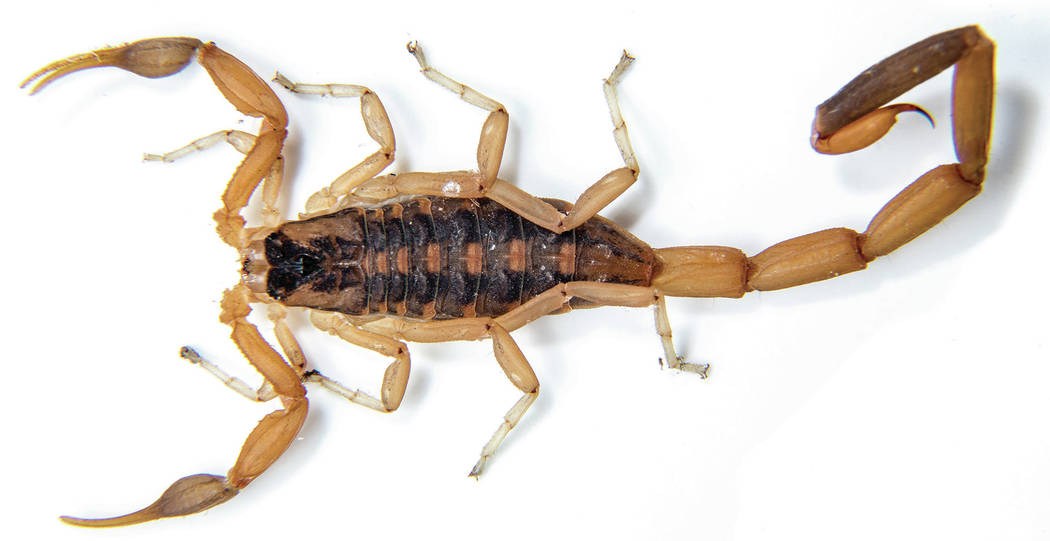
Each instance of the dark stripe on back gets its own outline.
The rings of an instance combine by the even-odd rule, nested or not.
[[[388,279],[386,285],[387,313],[397,315],[405,314],[408,275],[407,258],[407,246],[406,235],[402,218],[403,206],[395,203],[383,207],[384,225],[387,243],[386,248],[388,272]],[[402,255],[402,250],[406,250],[404,260],[406,264],[402,267],[399,259]]]
[[[473,315],[481,276],[480,269],[480,256],[481,232],[475,201],[470,199],[455,199],[437,198],[433,200],[431,209],[438,244],[441,248],[441,266],[436,299],[437,318],[457,318]]]
[[[431,212],[431,200],[418,197],[405,203],[402,218],[406,239],[409,249],[409,271],[406,287],[406,311],[404,316],[424,319],[433,317],[438,281],[438,269],[428,269],[428,251],[431,245],[437,242],[433,218]]]
[[[511,247],[514,242],[523,243],[524,235],[522,220],[519,216],[499,204],[487,199],[478,200],[478,214],[481,231],[484,268],[480,280],[476,308],[477,315],[494,317],[505,313],[521,304],[524,276],[523,269],[511,269]]]

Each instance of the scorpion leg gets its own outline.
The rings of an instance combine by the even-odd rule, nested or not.
[[[200,356],[198,352],[186,345],[180,351],[180,356],[191,363],[199,366],[218,379],[225,385],[250,400],[261,402],[268,401],[278,396],[269,380],[264,380],[260,387],[254,390],[242,380],[232,376],[215,364]],[[274,324],[274,331],[283,352],[290,365],[301,375],[305,372],[306,360],[301,348],[284,321],[287,311],[280,305],[272,303],[269,307],[269,318]]]
[[[469,476],[479,478],[486,464],[509,433],[517,424],[538,396],[539,382],[533,370],[510,334],[498,324],[492,324],[488,329],[488,334],[492,338],[494,355],[510,381],[524,394],[505,414],[503,421],[482,449],[480,457],[471,470]]]
[[[487,337],[492,339],[495,358],[512,384],[524,394],[506,413],[500,425],[483,447],[479,458],[469,475],[476,478],[480,476],[489,460],[509,433],[517,424],[538,397],[539,383],[535,373],[509,333],[495,318],[473,318],[431,321],[412,321],[389,318],[384,318],[365,323],[364,327],[369,331],[396,339],[418,342],[444,342],[456,340],[479,340]]]
[[[498,181],[497,177],[503,154],[509,122],[508,113],[502,104],[480,93],[474,89],[452,79],[431,67],[426,60],[422,47],[414,41],[407,44],[407,49],[417,61],[424,76],[456,94],[463,100],[489,112],[480,135],[477,153],[477,160],[484,187],[488,188]]]
[[[483,448],[480,458],[470,473],[474,478],[481,474],[487,462],[538,396],[539,384],[534,372],[509,333],[532,321],[564,307],[574,297],[605,305],[641,307],[657,304],[658,308],[662,306],[663,299],[654,288],[611,283],[581,282],[558,284],[504,315],[494,318],[474,318],[431,321],[413,321],[385,318],[363,323],[362,328],[393,338],[417,342],[443,342],[457,340],[477,340],[491,337],[496,358],[508,378],[524,394],[506,414],[500,426]],[[682,362],[671,347],[668,354],[670,368],[706,375],[707,366]],[[671,336],[666,334],[665,348]]]
[[[567,214],[563,214],[546,202],[497,177],[506,139],[509,117],[503,105],[470,87],[456,81],[431,67],[426,60],[421,46],[416,42],[410,42],[407,47],[416,59],[424,76],[456,94],[465,101],[490,112],[480,134],[477,154],[479,171],[477,175],[466,173],[417,173],[377,179],[377,185],[367,187],[377,192],[366,195],[366,189],[360,193],[378,201],[400,194],[435,195],[450,197],[488,197],[511,209],[524,218],[549,230],[560,233],[574,228],[591,218],[634,183],[638,176],[639,168],[618,104],[615,88],[626,69],[635,59],[625,52],[608,78],[604,80],[603,87],[614,126],[614,137],[627,166],[610,172],[586,190]]]
[[[234,465],[225,476],[205,474],[192,475],[178,480],[152,505],[131,514],[105,519],[87,519],[64,516],[59,518],[73,526],[104,527],[129,525],[167,517],[181,516],[199,512],[229,500],[265,470],[283,453],[302,427],[308,408],[305,390],[300,380],[301,375],[267,344],[254,325],[248,322],[250,292],[243,286],[238,286],[224,294],[220,319],[231,326],[233,330],[231,337],[248,360],[262,375],[282,402],[283,409],[277,410],[265,416],[248,436]]]
[[[516,309],[495,319],[509,330],[517,329],[536,319],[565,306],[571,298],[578,297],[600,305],[639,307],[653,305],[656,330],[661,342],[669,368],[697,374],[702,377],[706,377],[710,365],[685,362],[683,358],[678,356],[673,345],[671,331],[663,292],[656,288],[609,283],[585,282],[570,282],[559,286],[556,286],[532,299]]]
[[[225,385],[239,394],[250,400],[258,402],[265,402],[271,400],[277,396],[271,383],[265,380],[258,389],[253,389],[244,381],[231,375],[213,363],[201,357],[192,347],[185,346],[180,349],[179,355],[191,363],[199,366],[218,379]]]
[[[252,150],[257,138],[249,133],[238,130],[222,130],[195,140],[175,150],[162,154],[147,153],[142,156],[145,161],[157,161],[170,163],[189,154],[207,149],[219,143],[224,142],[230,145],[239,152],[246,155]],[[280,153],[273,163],[268,174],[264,177],[262,190],[263,204],[262,212],[263,218],[263,225],[267,227],[275,227],[280,222],[280,211],[275,207],[283,179],[284,156]]]
[[[633,147],[630,142],[626,126],[619,106],[616,88],[625,71],[635,59],[625,51],[608,78],[603,81],[603,88],[613,125],[613,135],[626,167],[612,171],[586,190],[580,197],[561,223],[561,227],[567,230],[580,226],[628,189],[637,179],[640,169]]]
[[[225,142],[243,154],[247,154],[255,143],[255,136],[241,130],[222,130],[197,139],[175,150],[161,154],[155,154],[147,153],[142,156],[145,161],[158,161],[170,163],[189,154],[207,149],[221,142]]]
[[[308,198],[306,210],[308,214],[333,208],[340,198],[352,192],[357,186],[374,177],[393,162],[395,150],[395,136],[385,109],[377,95],[365,86],[350,84],[305,84],[293,82],[278,72],[273,79],[291,92],[343,98],[360,98],[361,115],[368,134],[381,148],[341,175],[327,187],[323,188]]]
[[[349,321],[342,314],[310,310],[310,321],[318,329],[336,336],[352,344],[366,348],[386,356],[392,357],[394,361],[386,368],[382,382],[380,399],[358,390],[352,390],[328,378],[315,373],[307,377],[307,381],[319,382],[324,388],[342,396],[353,403],[365,406],[380,412],[392,412],[398,408],[404,396],[410,372],[410,355],[406,344],[382,334],[360,328]]]
[[[672,338],[672,333],[666,308],[665,295],[657,294],[654,306],[654,317],[656,330],[664,350],[668,368],[697,374],[702,378],[706,378],[710,368],[709,364],[686,362],[683,357],[677,355]]]
[[[339,395],[354,403],[386,413],[397,407],[387,409],[383,402],[361,391],[350,389],[315,370],[306,371],[306,359],[296,339],[284,322],[286,311],[281,305],[271,304],[269,317],[274,323],[276,336],[285,356],[304,382],[318,383],[323,388]],[[188,347],[183,347],[180,351],[180,356],[192,363],[200,366],[221,381],[228,387],[250,400],[261,402],[269,401],[277,396],[271,383],[266,379],[258,389],[253,389],[241,379],[233,377],[216,365],[200,356],[196,351]],[[319,319],[318,328],[338,335],[338,330],[333,330],[332,324]],[[403,396],[407,379],[402,383],[400,392],[392,393]],[[384,388],[397,385],[384,382]]]

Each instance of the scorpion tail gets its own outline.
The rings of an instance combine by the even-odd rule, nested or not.
[[[748,285],[748,259],[744,253],[736,248],[716,246],[689,246],[658,249],[654,252],[658,263],[651,283],[661,294],[679,297],[720,297],[739,298],[752,289]]]
[[[844,228],[827,229],[780,242],[749,258],[734,248],[707,246],[656,249],[658,264],[652,284],[661,293],[674,296],[707,297],[739,297],[751,290],[769,291],[828,279],[865,268],[868,262],[888,254],[936,225],[980,192],[988,156],[994,98],[994,67],[995,45],[977,26],[967,26],[938,34],[906,48],[867,69],[817,108],[811,142],[816,151],[834,154],[859,150],[881,138],[892,126],[898,113],[917,112],[929,118],[923,109],[911,104],[883,105],[936,74],[954,65],[952,104],[953,137],[958,163],[936,166],[901,191],[875,215],[863,233]]]

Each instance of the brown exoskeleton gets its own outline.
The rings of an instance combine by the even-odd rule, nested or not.
[[[784,241],[750,258],[732,247],[698,246],[653,249],[597,213],[634,183],[640,171],[617,103],[616,84],[633,59],[625,53],[603,85],[624,167],[612,171],[585,191],[573,204],[534,197],[498,177],[510,117],[501,104],[431,69],[417,44],[408,45],[426,76],[488,112],[477,149],[478,171],[380,175],[394,160],[393,128],[378,97],[363,85],[298,85],[279,75],[275,80],[293,92],[359,98],[365,127],[380,149],[311,197],[300,220],[281,222],[275,206],[283,174],[282,149],[288,118],[272,88],[248,67],[213,44],[190,38],[155,38],[75,56],[48,65],[27,79],[35,92],[58,77],[83,68],[113,65],[150,78],[174,74],[197,58],[226,99],[241,112],[262,119],[258,134],[222,131],[155,159],[168,160],[225,140],[246,155],[223,194],[223,206],[214,216],[221,239],[240,252],[241,281],[224,295],[220,320],[231,326],[233,341],[266,381],[254,391],[186,347],[181,354],[245,396],[260,401],[280,398],[282,408],[264,417],[248,437],[227,476],[200,474],[177,480],[153,505],[132,514],[106,519],[62,518],[68,523],[85,526],[117,526],[198,512],[228,500],[265,470],[282,454],[303,425],[308,409],[304,382],[316,382],[354,402],[385,413],[399,408],[407,386],[410,362],[406,341],[429,342],[491,338],[496,360],[522,394],[484,447],[470,475],[480,475],[492,455],[538,396],[539,381],[509,333],[537,318],[575,308],[605,305],[655,307],[656,326],[669,367],[706,376],[707,365],[687,363],[675,353],[664,297],[739,297],[751,290],[774,290],[821,280],[864,268],[869,261],[895,250],[942,220],[979,192],[988,155],[994,85],[994,45],[975,25],[932,36],[874,65],[817,108],[811,145],[821,153],[842,153],[862,149],[885,135],[902,111],[926,112],[911,104],[883,105],[954,64],[953,119],[957,163],[938,166],[915,181],[878,212],[863,234],[840,227]],[[378,397],[352,390],[308,368],[305,356],[284,320],[286,307],[304,307],[315,327],[391,358]],[[252,303],[268,303],[282,357],[247,319]],[[248,228],[241,213],[261,182],[262,225]]]

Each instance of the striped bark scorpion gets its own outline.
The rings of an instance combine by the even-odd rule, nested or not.
[[[258,133],[221,131],[165,155],[146,158],[167,161],[224,141],[245,155],[222,194],[222,207],[214,215],[220,238],[240,253],[240,282],[222,296],[220,320],[232,328],[232,340],[265,381],[255,390],[186,347],[180,355],[201,366],[242,395],[260,402],[279,397],[281,408],[265,416],[249,435],[227,476],[200,474],[178,479],[154,504],[131,514],[106,519],[60,518],[71,525],[99,527],[116,526],[196,513],[229,500],[280,457],[301,429],[309,409],[304,383],[315,383],[356,403],[385,413],[399,409],[409,379],[410,357],[406,343],[491,339],[495,359],[522,396],[509,410],[469,474],[476,477],[538,396],[539,380],[509,333],[542,316],[599,305],[654,307],[656,328],[669,368],[706,376],[708,365],[686,362],[675,353],[664,297],[740,297],[751,290],[768,291],[809,283],[860,270],[936,225],[980,192],[988,154],[994,94],[994,45],[976,25],[932,35],[870,67],[817,108],[810,142],[817,152],[832,154],[858,151],[883,137],[903,111],[929,115],[917,105],[886,103],[954,64],[952,124],[957,163],[937,166],[906,187],[876,214],[862,234],[846,228],[828,229],[781,242],[750,258],[734,247],[695,246],[654,249],[597,213],[634,183],[640,171],[617,100],[616,85],[633,59],[625,52],[603,86],[614,127],[613,136],[625,163],[586,189],[575,203],[536,198],[498,176],[510,119],[503,105],[431,68],[417,43],[407,44],[425,76],[487,112],[477,149],[477,171],[382,173],[394,160],[395,142],[390,121],[378,96],[365,86],[342,84],[298,84],[277,73],[275,81],[295,93],[358,98],[367,132],[380,148],[309,198],[301,218],[282,222],[276,204],[283,171],[282,147],[289,118],[271,87],[247,66],[212,43],[182,37],[149,39],[77,55],[47,65],[23,82],[37,92],[56,79],[85,68],[115,66],[149,78],[175,74],[196,57],[225,98],[243,114],[262,118]],[[379,397],[343,386],[312,369],[285,320],[286,307],[303,307],[316,328],[393,359],[383,375]],[[281,356],[247,319],[253,303],[267,304]],[[260,226],[248,227],[241,213],[261,183],[262,214]]]

